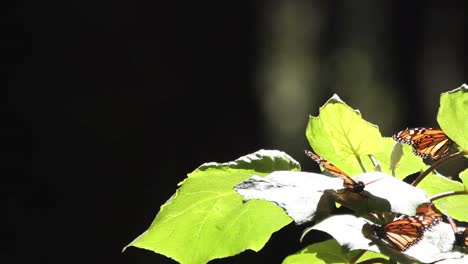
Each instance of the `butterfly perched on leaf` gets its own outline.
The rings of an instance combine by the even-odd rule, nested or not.
[[[412,146],[414,154],[423,158],[430,157],[435,160],[440,158],[446,155],[451,148],[454,143],[441,129],[427,128],[408,128],[404,130],[397,133],[392,137],[398,142],[404,144],[408,144]]]
[[[400,251],[405,251],[410,247],[416,244],[423,238],[424,232],[428,227],[421,222],[417,216],[406,216],[396,220],[383,225],[371,225],[372,230],[376,236],[380,239],[384,239],[389,242],[390,246]]]
[[[305,154],[308,156],[322,167],[331,174],[340,178],[344,181],[343,182],[344,189],[356,193],[362,192],[364,189],[365,185],[364,183],[360,181],[356,182],[349,176],[333,164],[322,158],[313,152],[308,150],[305,150]]]

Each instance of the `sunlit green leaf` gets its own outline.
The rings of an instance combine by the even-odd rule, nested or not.
[[[358,158],[361,159],[367,158],[366,155],[380,152],[382,147],[382,137],[379,131],[378,127],[364,120],[359,112],[346,105],[336,94],[320,108],[319,117],[310,117],[306,133],[307,138],[310,144],[316,153],[333,163],[348,174],[353,175],[363,172],[358,162]],[[372,171],[371,166],[367,170]]]
[[[439,199],[435,201],[436,206],[439,208],[443,208],[445,207],[450,216],[460,221],[468,222],[468,206],[467,208],[468,200],[468,194],[461,194],[463,195],[458,195],[450,196]]]
[[[462,183],[452,180],[448,179],[448,178],[438,174],[432,173],[431,173],[425,177],[418,185],[417,187],[422,189],[426,191],[430,197],[431,196],[450,191],[462,191],[464,188]]]
[[[387,261],[388,257],[386,255],[379,253],[371,251],[367,251],[359,258],[359,262],[366,260],[375,259],[379,258],[383,260],[384,259],[386,259]]]
[[[450,216],[460,221],[468,222],[468,194],[466,192],[468,185],[468,169],[466,169],[460,173],[460,177],[465,185],[460,187],[456,190],[460,192],[460,194],[443,198],[436,201],[436,205],[440,208],[446,208]]]
[[[460,179],[462,180],[464,185],[467,190],[468,190],[468,169],[465,169],[464,171],[459,174]]]
[[[358,257],[358,254],[360,254],[360,250],[348,251],[344,250],[335,239],[331,239],[326,241],[321,242],[310,245],[303,249],[287,257],[283,262],[283,264],[296,264],[327,263],[350,263],[361,262],[367,260],[380,258],[381,259],[388,259],[388,257],[382,254],[370,251],[366,251],[362,256]]]
[[[446,134],[460,146],[464,150],[468,150],[468,86],[464,83],[462,86],[452,91],[448,92],[442,94],[440,100],[440,106],[437,118],[439,124]]]
[[[448,179],[442,175],[431,173],[425,177],[423,181],[417,186],[423,189],[431,196],[437,196],[444,193],[452,192],[456,192],[456,195],[449,195],[436,200],[434,202],[438,208],[446,208],[449,215],[458,220],[463,221],[468,221],[468,207],[466,206],[468,203],[468,194],[464,193],[465,189],[464,185],[462,183]],[[468,183],[467,175],[463,172],[460,176],[466,179]]]
[[[421,158],[413,154],[411,146],[406,144],[402,146],[403,148],[403,155],[396,166],[395,175],[397,178],[402,179],[411,174],[415,173],[419,171],[423,168],[427,167]],[[393,148],[395,144],[395,140],[389,137],[385,137],[382,142],[382,150],[374,155],[380,162],[382,166],[382,171],[392,175],[391,166],[391,153]]]
[[[321,242],[310,245],[303,249],[287,257],[283,262],[283,264],[294,264],[327,263],[348,263],[354,258],[355,258],[359,251],[353,251],[347,252],[340,246],[336,240],[331,239],[326,241]]]
[[[174,197],[164,204],[149,229],[128,245],[146,249],[165,255],[181,263],[205,263],[212,259],[235,255],[247,249],[251,249],[257,251],[262,248],[272,234],[292,221],[282,209],[269,202],[257,200],[243,203],[242,197],[233,190],[233,186],[254,174],[263,175],[276,170],[299,170],[299,164],[283,152],[262,150],[255,153],[242,157],[235,161],[226,163],[209,163],[203,165],[190,174],[188,178],[184,180]]]

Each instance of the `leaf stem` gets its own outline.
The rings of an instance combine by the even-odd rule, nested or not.
[[[450,160],[461,157],[461,156],[466,155],[466,152],[465,151],[461,151],[448,156],[442,158],[433,163],[428,169],[424,171],[415,179],[411,185],[413,186],[417,186],[428,174],[434,170],[439,167],[444,163]]]
[[[374,171],[378,171],[381,172],[381,165],[380,163],[373,155],[369,154],[368,156],[371,161],[372,162]]]
[[[368,264],[379,263],[386,264],[390,263],[390,261],[384,258],[372,258],[374,259],[369,259],[358,263],[361,264]]]
[[[359,155],[355,155],[355,157],[356,157],[361,168],[363,172],[364,173],[366,173],[367,172],[365,167]]]
[[[464,191],[450,191],[442,193],[440,193],[431,197],[430,196],[430,201],[432,201],[446,197],[457,195],[463,195],[468,194],[467,190],[462,190]]]
[[[356,263],[356,261],[367,251],[363,250],[358,250],[358,252],[353,258],[349,260],[349,263]]]

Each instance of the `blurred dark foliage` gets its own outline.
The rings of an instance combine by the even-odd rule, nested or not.
[[[255,76],[259,52],[258,21],[267,2],[256,1],[204,4],[195,1],[184,4],[134,1],[59,1],[35,2],[13,1],[5,8],[3,45],[7,92],[2,105],[2,143],[3,160],[2,164],[5,226],[6,258],[13,263],[174,263],[163,256],[148,251],[132,248],[121,254],[122,248],[147,228],[163,203],[169,198],[188,172],[207,161],[229,161],[262,148],[280,148],[264,139],[258,99],[255,95]],[[394,127],[424,125],[420,119],[429,120],[418,108],[426,98],[421,96],[425,89],[417,76],[419,51],[426,44],[420,36],[425,26],[421,17],[432,17],[440,32],[455,26],[463,29],[456,43],[445,43],[448,50],[453,45],[464,47],[467,41],[467,20],[462,17],[466,10],[464,1],[442,6],[393,1],[382,12],[388,15],[385,50],[389,60],[381,62],[390,67],[401,105],[411,105]],[[291,225],[277,233],[260,253],[247,252],[225,260],[217,260],[212,263],[278,263],[286,256],[306,246],[298,241],[303,228]],[[322,3],[321,12],[328,18],[320,48],[325,52],[336,45],[335,32],[341,30],[333,26],[347,12],[339,8],[341,0]],[[465,80],[454,80],[437,93],[458,87]],[[310,162],[303,169],[317,171],[317,167]],[[462,66],[468,55],[465,51],[458,59]],[[328,94],[323,101],[333,93],[333,87],[326,87]],[[462,76],[466,76],[466,68],[461,68]]]

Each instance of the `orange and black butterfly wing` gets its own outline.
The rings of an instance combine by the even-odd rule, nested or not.
[[[408,144],[412,145],[416,142],[426,136],[424,134],[428,129],[431,130],[433,129],[429,128],[410,128],[412,129],[407,128],[407,129],[401,131],[394,135],[393,136],[394,139],[399,142],[404,144]]]
[[[405,225],[397,227],[398,229],[391,227],[387,229],[386,234],[386,238],[390,241],[393,246],[401,251],[404,251],[415,244],[419,242],[422,238],[421,232],[418,229],[411,225]]]
[[[313,152],[308,150],[305,150],[306,155],[308,156],[326,170],[330,173],[334,175],[343,179],[347,177],[347,178],[351,178],[349,176],[337,167],[328,161],[319,156]]]
[[[390,242],[390,245],[398,250],[403,251],[416,244],[422,239],[424,230],[424,226],[418,218],[414,217],[408,217],[396,220],[392,222],[388,223],[383,226],[374,225],[373,228],[375,233],[379,238],[383,238]]]
[[[356,182],[349,176],[344,172],[334,165],[328,161],[322,158],[313,152],[308,150],[305,150],[306,155],[308,156],[326,170],[333,175],[338,177],[342,179],[344,188],[353,192],[361,192],[364,188],[364,184],[361,182]]]
[[[432,202],[426,202],[428,203],[424,203],[420,204],[416,210],[416,215],[429,215],[437,217],[442,217],[443,215],[440,210],[437,209]]]
[[[423,158],[427,158],[429,155],[433,159],[438,159],[446,155],[450,149],[452,145],[452,141],[444,134],[437,134],[437,135],[425,137],[414,144],[413,148],[413,152],[417,155]]]
[[[424,229],[428,229],[437,224],[440,223],[441,219],[441,218],[435,216],[427,215],[418,215],[420,216],[416,216],[421,222],[424,226]]]
[[[445,133],[441,130],[440,129],[428,128],[418,127],[420,128],[408,128],[399,132],[393,136],[394,139],[399,142],[405,144],[413,145],[414,144],[420,140],[427,137],[432,137],[436,136],[445,135]]]
[[[443,214],[435,207],[433,203],[429,202],[428,203],[424,203],[418,206],[416,210],[416,215],[422,223],[426,228],[429,228],[443,220]]]
[[[437,159],[447,154],[451,147],[453,142],[443,131],[439,129],[429,128],[412,128],[410,129],[406,129],[397,133],[393,137],[396,141],[404,144],[408,144],[412,146],[414,154],[423,158],[431,157],[433,159]]]

